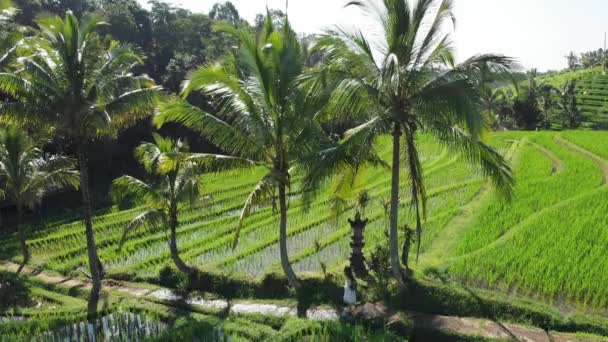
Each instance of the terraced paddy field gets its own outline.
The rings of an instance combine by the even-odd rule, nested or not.
[[[577,81],[577,100],[579,109],[584,118],[582,126],[586,128],[595,128],[604,129],[608,128],[608,75],[603,74],[601,67],[575,71],[568,71],[555,75],[553,75],[542,78],[545,82],[563,90],[564,84],[568,81],[573,79]],[[554,122],[555,126],[559,127],[560,123]]]
[[[608,302],[608,184],[608,132],[512,132],[496,133],[491,136],[491,143],[512,162],[517,182],[513,201],[508,203],[500,199],[478,173],[454,155],[425,136],[419,138],[429,201],[427,218],[424,224],[420,262],[414,266],[416,277],[425,277],[429,270],[439,270],[448,278],[461,284],[529,297],[558,306],[573,306],[603,313]],[[239,209],[261,173],[257,170],[205,176],[205,187],[210,200],[203,206],[189,210],[181,216],[178,241],[182,259],[202,269],[257,279],[279,269],[278,236],[278,219],[270,205],[260,208],[246,221],[238,247],[232,250],[233,235],[239,220]],[[346,262],[349,252],[350,227],[346,220],[353,215],[354,202],[337,219],[330,211],[330,187],[322,191],[309,208],[304,208],[297,184],[291,190],[289,206],[288,243],[291,260],[297,273],[321,274],[321,261],[332,271],[339,272]],[[101,257],[109,277],[154,281],[162,268],[171,264],[165,233],[133,232],[121,249],[119,245],[125,224],[140,212],[142,207],[96,216],[95,227]],[[28,228],[33,265],[48,271],[78,277],[83,276],[78,269],[87,262],[83,224],[66,219]],[[367,170],[357,190],[367,190],[373,198],[365,214],[370,221],[365,233],[367,252],[383,242],[387,219],[382,203],[390,193],[390,171],[383,169]],[[0,259],[18,260],[18,246],[15,235],[5,235],[0,242]],[[404,174],[401,222],[414,222],[408,201],[407,178]],[[389,158],[388,139],[381,142],[382,155]]]

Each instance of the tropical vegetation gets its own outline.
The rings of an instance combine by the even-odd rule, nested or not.
[[[76,151],[80,172],[80,181],[90,274],[93,281],[89,312],[91,316],[96,312],[104,266],[98,256],[92,219],[92,210],[87,163],[87,143],[98,136],[116,134],[117,130],[134,123],[137,119],[149,114],[155,103],[158,89],[148,77],[134,75],[128,72],[134,65],[143,61],[130,48],[115,41],[105,41],[95,30],[104,23],[99,18],[89,17],[80,21],[69,11],[64,18],[57,16],[37,19],[41,35],[31,43],[26,54],[15,62],[20,66],[14,72],[0,73],[0,90],[12,98],[3,104],[0,111],[4,121],[38,129],[56,138],[63,137],[68,138],[68,144]]]
[[[24,264],[28,263],[30,255],[27,246],[25,227],[21,224],[25,210],[35,210],[41,203],[44,197],[55,191],[78,187],[78,174],[74,171],[75,165],[74,161],[69,158],[58,156],[43,156],[42,152],[37,148],[25,132],[14,126],[8,126],[0,131],[0,183],[3,187],[0,191],[0,198],[7,199],[17,208],[16,224]]]
[[[390,245],[392,270],[401,285],[405,285],[401,272],[398,244],[398,220],[400,163],[405,162],[409,179],[410,198],[415,214],[418,245],[416,254],[420,252],[422,220],[425,219],[428,200],[416,138],[420,131],[428,132],[445,145],[479,166],[498,188],[509,195],[512,184],[511,170],[500,154],[482,142],[481,135],[489,126],[481,105],[482,93],[474,82],[484,74],[508,72],[514,63],[504,56],[484,55],[473,57],[458,65],[454,65],[453,51],[447,35],[440,28],[453,17],[453,1],[420,1],[413,7],[404,0],[384,1],[382,8],[377,8],[370,2],[351,1],[350,5],[364,7],[368,12],[378,11],[377,18],[383,29],[382,56],[376,57],[369,41],[361,31],[352,34],[342,30],[321,40],[317,47],[326,62],[318,71],[318,78],[328,78],[337,84],[330,98],[328,111],[334,115],[354,118],[365,123],[344,132],[346,141],[356,140],[362,148],[373,147],[378,135],[392,134],[392,171],[390,213]]]
[[[568,69],[558,72],[521,71],[515,58],[489,53],[475,55],[457,64],[450,29],[456,18],[452,0],[345,1],[345,10],[362,10],[377,25],[378,33],[337,27],[318,35],[301,35],[294,30],[289,10],[267,9],[250,24],[231,2],[215,4],[206,15],[153,0],[144,8],[136,0],[0,1],[0,333],[7,340],[304,340],[477,340],[479,333],[458,328],[473,322],[453,316],[510,321],[517,329],[534,332],[523,325],[534,325],[546,331],[608,335],[605,244],[608,170],[608,132],[591,131],[605,126],[605,55],[603,50],[567,55]],[[358,303],[347,308],[343,301],[343,283],[357,290]],[[438,328],[435,316],[452,323],[447,331]],[[358,259],[355,285],[350,271]],[[474,321],[485,328],[491,321]]]

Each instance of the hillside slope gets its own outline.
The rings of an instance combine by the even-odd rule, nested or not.
[[[426,136],[420,136],[421,155],[429,198],[427,218],[423,226],[422,251],[419,264],[413,266],[418,276],[430,267],[446,270],[452,279],[462,283],[537,298],[554,304],[592,308],[602,312],[608,302],[608,225],[605,214],[608,209],[608,132],[573,131],[569,132],[505,132],[492,134],[492,143],[512,161],[517,181],[513,202],[508,203],[497,197],[480,175]],[[279,270],[278,223],[271,204],[261,208],[246,222],[237,248],[232,250],[233,234],[239,220],[239,209],[263,170],[250,172],[234,172],[204,176],[205,189],[213,198],[212,203],[185,212],[180,219],[178,242],[183,259],[204,269],[215,270],[232,276],[260,278],[270,272]],[[321,261],[331,270],[339,272],[348,259],[351,229],[346,219],[354,214],[350,208],[336,220],[330,209],[330,188],[324,189],[308,210],[304,209],[297,184],[291,191],[288,224],[288,242],[290,258],[297,272],[321,274]],[[158,279],[160,269],[171,264],[164,232],[134,231],[123,247],[118,248],[126,223],[140,212],[140,207],[96,217],[95,225],[101,257],[109,276],[119,278]],[[81,276],[78,267],[86,263],[86,245],[81,222],[57,222],[28,229],[34,266],[67,275]],[[365,213],[370,222],[366,230],[366,252],[385,241],[384,232],[388,221],[381,203],[388,197],[390,188],[390,170],[376,169],[364,174],[365,181],[357,186],[357,190],[368,189],[372,199]],[[15,235],[0,238],[0,259],[18,260],[18,245]],[[413,215],[408,209],[407,175],[403,176],[401,223],[413,225]],[[382,140],[380,149],[385,158],[389,158],[388,140]]]
[[[579,109],[584,117],[583,128],[604,129],[608,128],[608,74],[604,74],[600,67],[582,70],[561,72],[557,74],[538,78],[562,90],[565,83],[573,79],[577,81],[577,97]]]

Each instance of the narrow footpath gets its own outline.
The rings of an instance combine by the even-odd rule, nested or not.
[[[516,324],[502,323],[484,319],[424,314],[413,312],[406,312],[414,321],[416,325],[449,333],[467,336],[500,339],[509,339],[517,341],[560,342],[587,342],[608,341],[608,338],[592,338],[555,332],[547,332],[541,329]],[[188,304],[206,309],[225,310],[233,314],[258,314],[276,316],[297,316],[297,307],[283,306],[258,302],[215,300],[209,300],[193,298],[186,300]],[[159,288],[154,289],[139,287],[135,284],[124,285],[113,283],[105,284],[105,290],[116,291],[138,298],[164,301],[168,304],[182,299],[168,288]],[[26,266],[20,272],[41,282],[67,288],[77,287],[87,289],[91,287],[90,281],[56,276],[41,272]],[[340,319],[340,313],[336,309],[312,308],[305,313],[308,319],[320,321],[331,321]],[[0,261],[0,270],[17,272],[21,265],[6,261]]]

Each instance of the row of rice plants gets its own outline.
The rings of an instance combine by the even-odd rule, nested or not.
[[[219,247],[224,246],[221,254],[232,254],[233,250],[227,250],[224,245],[230,245],[232,232],[237,224],[237,215],[243,200],[253,183],[251,179],[252,171],[231,171],[217,175],[205,175],[208,191],[213,195],[213,208],[195,208],[187,211],[182,215],[178,241],[181,250],[185,252],[189,260],[196,260],[200,252],[220,251]],[[124,227],[142,208],[134,208],[120,212],[115,212],[95,218],[95,227],[102,260],[107,264],[109,270],[139,270],[141,266],[158,266],[159,260],[166,259],[166,238],[163,231],[153,234],[145,232],[134,232],[121,250],[117,249]],[[86,253],[82,222],[53,226],[48,235],[31,241],[32,249],[36,261],[45,266],[63,273],[69,273],[85,262]],[[421,158],[427,168],[441,169],[453,164],[456,160],[437,144],[432,142],[426,136],[422,136]],[[265,238],[275,235],[275,223],[270,208],[263,208],[248,221],[247,225],[255,224],[256,219],[266,220],[255,228],[271,227],[264,232],[253,235],[254,229],[249,230],[251,241],[259,244]],[[374,170],[369,178],[378,181],[372,186],[386,188],[391,180],[387,177],[381,177],[385,170]],[[325,212],[327,208],[327,196],[320,196],[321,203],[317,203],[319,212]],[[301,206],[296,193],[292,193],[292,208]],[[250,247],[246,238],[242,242],[243,248]],[[261,171],[254,170],[253,175]],[[267,239],[264,245],[271,243]],[[381,153],[388,154],[387,149]],[[445,176],[439,178],[445,181]],[[205,244],[200,242],[207,239]],[[293,177],[296,182],[298,177]]]
[[[200,241],[190,240],[186,245],[180,245],[183,257],[197,265],[205,265],[211,262],[221,261],[222,257],[227,256],[234,253],[238,254],[240,249],[246,250],[249,241],[253,241],[257,242],[261,241],[262,237],[274,234],[276,224],[271,224],[268,228],[268,234],[262,234],[251,228],[264,228],[262,225],[251,227],[252,223],[259,219],[260,211],[249,220],[245,229],[237,250],[232,251],[231,244],[232,236],[228,235],[236,226],[236,219],[232,224],[228,224],[229,229],[222,229],[212,236],[206,237],[207,243],[201,243]],[[152,255],[153,257],[143,262],[130,265],[139,269],[152,267],[156,269],[160,263],[166,259],[166,252],[156,255],[153,253],[145,253],[146,257]],[[433,162],[439,162],[447,157],[443,149],[439,150],[438,146],[431,146],[433,152],[424,151],[425,158]],[[292,211],[301,206],[300,201],[292,199],[291,205],[292,209],[290,217],[296,213]],[[321,196],[312,206],[321,207],[328,199]],[[266,214],[264,218],[268,219],[272,212],[266,208]],[[274,223],[274,219],[265,222],[267,226],[270,222]],[[437,158],[437,152],[440,152],[441,158]],[[309,211],[306,215],[315,215]],[[161,250],[160,245],[155,252]],[[382,183],[387,182],[383,179]]]
[[[558,305],[573,303],[589,308],[604,309],[608,303],[608,289],[605,285],[608,281],[608,259],[606,255],[608,243],[608,232],[605,228],[608,224],[605,214],[608,210],[608,192],[605,186],[599,189],[583,194],[543,212],[529,220],[514,233],[474,255],[468,255],[451,263],[450,271],[465,282],[491,288],[498,288],[508,291],[547,299]]]
[[[112,230],[98,235],[97,244],[100,249],[100,257],[105,262],[111,262],[122,257],[126,257],[134,253],[139,250],[155,245],[166,243],[166,233],[162,229],[155,233],[144,230],[133,231],[129,233],[128,239],[121,249],[119,248],[120,242],[123,238],[125,223],[116,227]],[[46,256],[47,265],[59,264],[62,270],[68,270],[85,260],[86,250],[82,236],[74,239],[77,241],[82,241],[74,246],[74,243],[67,244],[67,247],[71,247]],[[216,213],[208,214],[199,213],[192,215],[182,223],[179,236],[184,236],[200,230],[205,230],[210,226],[217,224],[222,224],[228,219],[221,216],[215,219]],[[205,221],[206,217],[210,219]]]
[[[429,202],[428,210],[431,216],[423,225],[422,246],[428,245],[430,240],[439,233],[452,217],[458,213],[457,209],[467,203],[478,193],[481,182],[474,179],[467,182],[440,187],[429,191]],[[330,267],[342,265],[347,259],[351,249],[349,245],[351,229],[346,223],[342,229],[318,241],[320,252],[312,242],[306,250],[294,255],[292,259],[295,263],[296,270],[303,271],[320,270],[320,261]],[[386,241],[385,232],[387,228],[387,219],[382,207],[378,205],[371,208],[366,216],[370,221],[367,226],[365,232],[366,250],[372,250],[375,245]],[[402,210],[399,222],[413,226],[414,222],[414,216],[412,212],[407,210]],[[401,204],[404,209],[410,204],[409,199]]]
[[[524,220],[530,215],[544,208],[555,204],[579,193],[591,190],[598,186],[602,180],[602,175],[597,165],[591,160],[575,152],[570,151],[556,143],[554,133],[546,132],[539,132],[527,137],[531,141],[542,146],[558,158],[565,166],[563,172],[551,174],[552,167],[548,167],[547,158],[534,153],[526,152],[518,162],[515,174],[517,182],[513,201],[509,204],[497,198],[493,198],[476,214],[472,223],[459,241],[457,249],[457,254],[466,254],[484,246],[498,238],[515,225]],[[539,174],[535,170],[542,170],[546,177],[538,178]]]
[[[182,224],[186,224],[199,221],[209,216],[215,216],[220,215],[226,211],[226,208],[236,208],[247,194],[246,190],[234,194],[229,198],[224,199],[221,201],[214,201],[205,205],[193,208],[182,210],[180,221]],[[33,239],[30,243],[34,248],[51,244],[61,241],[63,246],[67,240],[72,239],[76,239],[77,244],[85,240],[82,233],[83,226],[82,222],[77,222],[64,227],[61,231],[55,234],[51,234],[41,239]],[[125,226],[131,219],[141,212],[142,208],[137,211],[127,210],[121,215],[114,215],[111,220],[106,218],[105,216],[96,218],[95,226],[95,230],[100,232],[100,234],[106,234],[108,229],[115,228],[119,230]]]
[[[260,275],[272,268],[278,263],[278,238],[275,231],[275,238],[270,240],[259,243],[242,254],[236,253],[222,261],[222,265],[230,265],[234,269],[244,268],[250,273],[256,275]],[[318,236],[315,232],[320,228],[323,232],[321,236],[325,235],[328,222],[332,225],[337,225],[334,231],[339,231],[341,236],[347,235],[350,231],[349,225],[345,223],[346,217],[353,216],[352,208],[341,215],[344,221],[340,225],[340,222],[330,222],[334,221],[332,216],[328,216],[319,226],[305,231],[297,235],[291,236],[288,240],[288,249],[292,255],[297,254],[301,251],[314,245],[315,240],[314,236]],[[470,171],[462,163],[450,169],[434,167],[426,172],[427,176],[435,181],[431,185],[437,185],[442,191],[445,183],[445,171],[450,174],[452,180],[458,180],[461,174],[463,178],[471,177]],[[372,198],[382,198],[387,195],[390,189],[386,184],[382,187],[366,187],[372,196]],[[379,201],[375,201],[376,206],[372,206],[373,210],[367,212],[372,212],[371,218],[376,219],[381,216],[382,210]],[[431,199],[429,202],[429,210],[434,210],[436,203],[445,200],[431,191]],[[461,184],[453,184],[448,186],[446,192]],[[266,263],[260,263],[263,259]],[[404,201],[405,204],[410,201]]]
[[[98,246],[100,247],[102,260],[112,262],[138,250],[144,247],[148,247],[154,244],[164,244],[166,238],[165,233],[161,231],[153,234],[143,230],[130,233],[129,238],[122,249],[118,250],[119,241],[122,239],[124,228],[133,215],[109,226],[95,227],[102,232],[98,234]],[[183,211],[180,219],[181,223],[180,236],[190,234],[208,225],[202,223],[223,224],[226,219],[222,216],[228,212],[237,210],[241,207],[242,198],[246,196],[246,192],[242,192],[229,199],[225,199],[223,203],[213,202],[211,207],[198,207]],[[58,241],[48,242],[41,247],[45,254],[42,259],[48,259],[47,264],[66,264],[59,267],[61,271],[69,270],[83,261],[86,251],[84,240],[84,236],[81,231],[72,233],[70,238],[64,238],[61,242],[64,248],[57,250],[49,250],[43,247]],[[38,245],[34,245],[35,252]]]
[[[196,243],[196,249],[191,250],[189,246],[181,246],[180,249],[187,252],[182,254],[186,260],[189,260],[197,265],[207,265],[210,263],[222,263],[222,260],[228,258],[228,261],[240,259],[243,255],[248,255],[271,244],[276,242],[276,237],[264,240],[264,237],[272,236],[276,236],[276,221],[272,220],[264,223],[267,225],[271,223],[270,227],[246,227],[243,232],[243,236],[236,250],[232,250],[231,244],[232,240],[232,236],[224,236],[221,240],[209,239],[210,243]],[[317,199],[313,205],[324,215],[327,210],[327,203],[328,199],[326,195]],[[290,217],[297,217],[298,212],[293,211],[302,205],[298,200],[291,203]],[[292,234],[310,229],[312,226],[304,224],[289,233]],[[441,149],[441,158],[426,158],[431,162],[436,163],[448,157]],[[145,267],[150,266],[150,261],[153,266],[157,266],[159,264],[153,261],[161,261],[165,258],[158,256],[148,262]],[[312,208],[306,212],[306,216],[318,216]],[[249,220],[247,226],[251,225],[251,220],[255,220],[256,214]],[[387,186],[389,182],[385,179],[380,182]],[[256,229],[264,229],[265,233],[261,233]],[[250,242],[255,242],[254,246],[250,246]],[[374,180],[379,178],[374,174]],[[427,155],[435,155],[432,153],[427,153]],[[289,222],[291,226],[295,222]],[[386,171],[380,170],[380,173]]]
[[[597,155],[607,160],[608,160],[608,132],[604,131],[593,131],[587,132],[573,131],[569,131],[561,134],[565,139]]]
[[[238,217],[234,217],[205,238],[204,241],[198,240],[194,240],[186,241],[179,246],[180,251],[183,259],[196,265],[206,265],[208,260],[217,260],[218,257],[232,253],[233,234],[238,224]],[[264,208],[249,219],[242,231],[240,242],[237,248],[234,252],[238,252],[240,249],[245,248],[250,241],[258,241],[266,237],[266,234],[271,231],[276,227],[275,223],[277,218],[273,213],[271,208]],[[145,260],[129,265],[128,269],[135,270],[145,270],[153,272],[163,265],[168,259],[168,252],[166,249],[161,253],[156,255],[152,255]],[[294,203],[297,205],[292,205],[292,211],[297,212],[302,210],[302,203]]]

